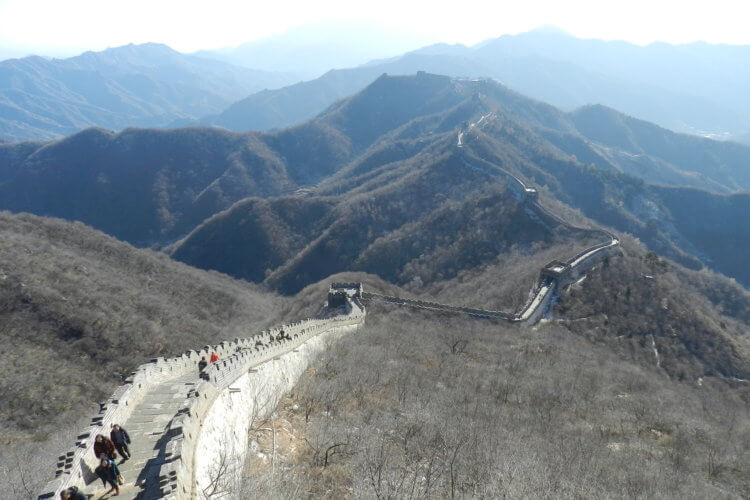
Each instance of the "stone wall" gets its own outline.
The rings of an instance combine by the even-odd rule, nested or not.
[[[63,455],[58,458],[54,479],[48,483],[39,498],[51,498],[56,496],[61,490],[70,486],[82,487],[94,479],[93,469],[99,464],[93,452],[93,443],[97,434],[108,435],[113,423],[124,423],[130,416],[133,409],[150,390],[164,381],[175,378],[194,370],[201,356],[208,356],[214,351],[221,357],[231,355],[241,341],[238,339],[230,342],[223,342],[214,346],[206,346],[198,351],[188,351],[180,356],[169,358],[156,358],[138,368],[104,403],[100,403],[100,409],[90,418],[90,425],[79,434],[73,446]]]
[[[329,341],[357,327],[357,325],[347,325],[333,328],[307,341],[297,348],[242,374],[220,393],[204,418],[195,448],[193,480],[186,483],[195,485],[194,497],[202,498],[204,492],[216,485],[219,489],[236,488],[240,485],[247,449],[248,433],[253,422],[257,424],[273,412],[282,396],[292,389],[313,359],[325,349]],[[184,491],[173,498],[189,498],[189,491]],[[223,471],[216,465],[228,462],[230,466]]]
[[[507,178],[509,190],[546,224],[560,226],[601,236],[602,242],[587,249],[564,263],[551,263],[542,271],[523,308],[515,314],[442,304],[363,292],[361,284],[353,283],[334,284],[329,292],[330,305],[348,307],[346,314],[327,319],[313,319],[282,326],[249,338],[225,342],[168,359],[158,358],[141,366],[104,402],[69,451],[59,457],[55,477],[45,488],[39,498],[51,498],[68,486],[83,486],[92,480],[96,459],[92,450],[96,434],[108,434],[111,424],[126,422],[134,408],[151,389],[166,381],[194,371],[199,358],[215,352],[223,359],[206,369],[210,379],[199,384],[184,403],[183,409],[170,424],[167,454],[172,459],[164,464],[160,476],[163,494],[178,498],[191,498],[196,480],[204,486],[208,467],[203,459],[196,459],[196,446],[214,456],[218,453],[209,445],[210,439],[200,437],[231,432],[236,437],[246,436],[247,432],[239,421],[223,427],[219,417],[231,414],[237,409],[253,411],[252,397],[267,397],[267,390],[276,395],[284,393],[311,356],[296,349],[321,333],[338,331],[356,326],[364,321],[364,311],[359,300],[377,300],[425,309],[497,319],[514,323],[533,324],[543,316],[557,292],[581,277],[602,259],[619,251],[619,239],[605,230],[576,228],[549,212],[539,203],[537,190],[524,184],[519,178],[501,169]],[[259,377],[251,377],[248,371],[272,360],[278,360],[279,373],[273,376],[268,389],[262,389]],[[467,156],[460,147],[463,162],[496,166],[478,158]],[[244,458],[244,445],[228,452],[234,456]],[[320,342],[316,341],[303,351],[318,349]],[[209,422],[205,435],[201,430],[205,421]],[[269,341],[281,335],[283,329],[284,339]]]
[[[167,445],[167,455],[172,460],[163,466],[160,476],[164,494],[177,491],[177,480],[192,476],[192,462],[186,466],[182,457],[192,457],[194,442],[203,417],[207,414],[213,402],[228,385],[247,372],[250,367],[259,365],[292,350],[321,333],[363,323],[365,311],[352,302],[345,314],[326,319],[311,319],[285,325],[258,334],[249,338],[223,342],[213,346],[206,346],[198,351],[188,351],[180,356],[169,358],[156,358],[138,368],[112,395],[91,418],[90,425],[80,433],[71,449],[59,457],[55,473],[55,478],[48,483],[40,494],[38,499],[57,498],[62,490],[70,486],[83,487],[95,479],[93,471],[98,464],[93,451],[93,443],[97,434],[108,435],[112,424],[116,423],[125,424],[136,406],[150,390],[167,381],[195,371],[200,358],[215,352],[221,359],[207,368],[209,381],[200,383],[184,403],[183,409],[170,425],[168,433],[171,437]],[[269,341],[271,337],[278,338],[283,330],[285,339]]]
[[[267,334],[277,335],[283,330],[291,339],[264,346],[258,346],[240,351],[230,358],[213,364],[208,368],[209,380],[202,382],[190,393],[184,406],[185,410],[172,421],[168,433],[171,437],[167,447],[173,459],[162,466],[160,479],[163,495],[168,498],[183,499],[198,497],[211,473],[212,461],[224,452],[238,466],[244,462],[247,428],[252,413],[260,410],[255,406],[257,398],[278,400],[291,386],[306,367],[309,360],[331,334],[352,329],[364,322],[365,311],[351,305],[348,314],[325,320],[308,320],[276,328]],[[271,378],[249,377],[251,369],[266,374]],[[275,405],[266,405],[265,411],[272,411]],[[243,439],[242,446],[236,445],[236,439]],[[228,414],[230,407],[236,412],[245,412]],[[196,490],[196,480],[201,483]],[[213,410],[216,401],[220,405]],[[314,342],[306,348],[308,342]]]
[[[597,263],[609,256],[619,252],[619,239],[607,230],[580,228],[572,225],[550,212],[539,202],[537,189],[527,185],[516,176],[484,160],[469,155],[459,146],[457,150],[463,162],[469,165],[476,164],[499,172],[505,176],[508,188],[520,203],[524,204],[542,224],[549,226],[562,226],[569,230],[586,233],[602,241],[584,250],[566,262],[553,261],[545,266],[540,272],[539,278],[530,291],[528,300],[516,314],[510,314],[498,311],[469,308],[370,293],[360,293],[363,300],[375,300],[417,308],[451,313],[466,314],[477,317],[496,319],[513,323],[533,324],[540,320],[548,310],[554,296],[571,283],[579,279]]]

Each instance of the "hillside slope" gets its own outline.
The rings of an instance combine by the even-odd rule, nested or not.
[[[732,248],[743,248],[743,220],[736,206],[722,201],[725,197],[707,192],[649,185],[636,177],[709,187],[722,192],[747,184],[744,165],[750,160],[750,149],[670,132],[599,106],[569,114],[524,97],[492,82],[456,80],[435,93],[430,75],[410,77],[382,77],[365,91],[334,106],[322,116],[331,121],[353,142],[361,133],[355,126],[379,136],[368,149],[295,200],[303,213],[306,205],[329,204],[337,207],[322,214],[312,211],[298,228],[274,223],[273,234],[289,243],[272,250],[271,229],[236,231],[235,221],[256,217],[277,221],[272,209],[257,212],[258,206],[239,205],[204,223],[172,249],[174,256],[191,264],[219,270],[256,281],[263,280],[280,290],[291,292],[330,273],[346,270],[364,270],[405,286],[409,282],[433,284],[497,259],[504,261],[513,243],[528,250],[533,242],[551,244],[541,233],[531,238],[521,228],[533,228],[535,221],[511,217],[512,192],[501,193],[510,173],[542,188],[544,202],[563,214],[566,205],[580,210],[589,219],[582,224],[600,224],[635,234],[655,250],[695,269],[705,264],[750,283],[742,257]],[[723,243],[704,250],[699,220],[680,208],[680,199],[687,193],[696,192],[694,210],[711,207],[712,217],[723,217],[734,232],[723,231]],[[411,92],[426,77],[423,105],[426,112],[381,136],[390,102],[413,99]],[[275,260],[236,258],[237,254],[252,255],[259,248]],[[540,246],[533,251],[557,259]],[[729,199],[744,200],[745,196],[737,193]]]
[[[246,335],[278,320],[285,303],[280,298],[257,287],[217,274],[198,270],[170,260],[161,253],[136,249],[81,224],[23,214],[17,216],[0,211],[0,334],[6,346],[5,361],[0,367],[0,396],[5,403],[0,411],[2,440],[7,443],[26,438],[27,433],[37,433],[41,436],[55,428],[61,428],[81,417],[91,403],[104,397],[137,365],[157,356],[172,355],[216,341]]]
[[[118,134],[99,129],[89,129],[60,140],[47,143],[0,144],[0,208],[82,221],[121,239],[140,246],[163,246],[184,235],[204,219],[242,199],[251,196],[269,197],[292,191],[298,187],[316,183],[339,169],[392,129],[436,108],[450,106],[461,97],[448,91],[452,85],[448,78],[424,77],[414,89],[409,100],[403,93],[393,93],[402,100],[387,102],[388,112],[368,123],[359,119],[359,115],[371,113],[376,98],[390,92],[391,80],[384,80],[360,96],[332,108],[317,119],[279,132],[263,134],[236,134],[214,129],[141,130],[130,128]]]
[[[509,248],[514,232],[493,226],[480,237],[468,237],[472,217],[491,225],[493,216],[513,227],[532,227],[520,222],[525,216],[507,218],[512,193],[482,213],[475,201],[504,186],[513,175],[540,189],[543,202],[560,214],[581,210],[582,224],[607,226],[640,237],[650,248],[694,269],[706,265],[748,282],[746,266],[730,244],[741,244],[744,232],[727,233],[721,246],[705,250],[695,220],[679,209],[683,186],[712,190],[692,199],[711,208],[712,217],[741,226],[737,205],[722,202],[724,193],[750,188],[745,166],[750,162],[750,148],[677,134],[597,106],[568,114],[488,80],[470,80],[421,73],[406,77],[382,76],[363,91],[330,107],[313,120],[278,132],[237,134],[213,129],[131,130],[116,134],[94,129],[48,144],[0,145],[0,208],[81,220],[136,245],[166,247],[188,262],[270,284],[289,293],[332,273],[350,268],[386,274],[401,285],[413,279],[436,279],[440,252],[451,244],[433,237],[454,212],[455,241],[486,241],[482,262]],[[479,262],[455,244],[450,273],[462,272]],[[399,243],[385,241],[397,236],[405,241],[420,241],[403,254],[396,268],[386,270]],[[293,217],[275,212],[292,192],[304,199],[293,205],[304,213]],[[231,215],[213,216],[248,197],[269,200],[268,205],[255,201]],[[253,220],[239,238],[233,224]]]
[[[255,496],[270,489],[284,496],[340,496],[511,497],[616,497],[744,498],[750,491],[748,479],[748,392],[741,385],[711,378],[669,379],[654,363],[649,344],[640,350],[651,357],[648,364],[613,352],[610,345],[570,333],[564,322],[548,322],[531,331],[459,317],[437,317],[419,312],[370,307],[366,335],[345,337],[306,373],[267,426],[282,430],[295,439],[273,440],[270,432],[256,430],[249,439],[259,454],[273,453],[286,474],[273,474],[269,464],[253,457],[241,496]],[[294,445],[301,440],[311,444],[301,450]]]

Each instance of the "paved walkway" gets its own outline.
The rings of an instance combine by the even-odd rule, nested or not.
[[[114,498],[145,500],[161,497],[158,480],[159,468],[165,461],[165,447],[169,437],[165,432],[168,425],[177,412],[181,408],[188,393],[199,381],[197,368],[194,373],[165,382],[147,393],[141,403],[137,405],[128,421],[120,423],[128,432],[132,442],[130,446],[131,458],[123,463],[118,459],[119,468],[129,486],[121,487],[120,496]],[[111,495],[106,495],[106,489],[101,489],[95,492],[95,499],[113,498]],[[97,480],[96,486],[101,488],[101,482]]]

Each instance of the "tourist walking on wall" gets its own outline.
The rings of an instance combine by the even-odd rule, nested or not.
[[[219,356],[214,352],[215,353],[212,353],[210,358],[210,362],[213,363],[219,360]]]
[[[116,448],[118,453],[121,455],[124,461],[129,459],[131,455],[128,446],[131,442],[130,438],[126,430],[118,424],[114,424],[111,432],[110,437]]]
[[[105,458],[100,461],[100,465],[95,470],[95,472],[102,481],[105,487],[108,483],[111,487],[107,494],[113,491],[115,496],[119,495],[119,489],[118,476],[120,476],[120,472],[115,462]]]
[[[208,365],[208,363],[206,360],[205,356],[202,356],[201,359],[198,364],[199,374],[200,379],[209,380],[209,377],[207,373],[205,373],[205,370]]]
[[[100,434],[96,436],[94,446],[94,452],[97,458],[101,458],[103,457],[113,460],[116,458],[115,447],[114,443],[108,438]]]
[[[88,500],[92,495],[87,495],[80,491],[77,487],[73,486],[66,489],[61,492],[60,495],[61,500]]]

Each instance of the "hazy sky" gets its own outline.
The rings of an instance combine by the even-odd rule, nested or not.
[[[641,44],[657,40],[679,43],[700,40],[750,45],[750,31],[747,26],[750,2],[721,0],[706,1],[676,0],[522,0],[504,1],[455,0],[442,2],[434,0],[303,0],[240,1],[231,0],[0,0],[0,46],[6,52],[24,53],[31,51],[47,55],[63,55],[132,43],[161,42],[183,52],[234,45],[280,33],[295,26],[328,21],[343,22],[360,20],[387,25],[395,30],[412,33],[419,44],[438,41],[469,44],[504,34],[527,31],[541,25],[553,24],[577,36],[587,38],[622,39]]]

